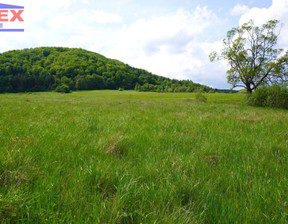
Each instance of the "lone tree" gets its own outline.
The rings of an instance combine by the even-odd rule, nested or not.
[[[238,87],[242,87],[246,88],[247,92],[252,93],[252,91],[263,85],[269,85],[277,83],[287,82],[288,78],[287,70],[288,66],[288,51],[283,55],[283,49],[279,49],[275,48],[278,36],[275,32],[279,22],[278,20],[271,20],[259,27],[254,25],[254,21],[250,19],[250,21],[237,28],[234,28],[227,32],[227,39],[222,40],[224,47],[220,55],[213,51],[209,56],[211,61],[224,59],[228,61],[230,68],[227,72],[227,77],[228,83],[232,84],[233,88]]]

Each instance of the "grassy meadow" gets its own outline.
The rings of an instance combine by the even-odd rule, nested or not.
[[[196,102],[195,93],[142,93],[131,91],[84,91],[67,94],[51,93],[0,94],[0,223],[143,223],[169,223],[173,224],[202,223],[288,223],[288,110],[250,107],[243,104],[244,94],[203,94],[208,98],[207,103]]]

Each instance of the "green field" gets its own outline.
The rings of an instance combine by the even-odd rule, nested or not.
[[[87,91],[68,94],[50,93],[0,94],[0,223],[169,223],[173,224],[186,223],[288,223],[288,111],[264,108],[248,107],[243,104],[244,94],[203,94],[208,98],[207,103],[196,102],[194,93],[142,93],[131,91]]]

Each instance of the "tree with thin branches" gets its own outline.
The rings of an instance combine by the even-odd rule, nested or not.
[[[276,48],[277,41],[279,34],[276,34],[279,22],[278,20],[271,20],[259,27],[254,25],[254,21],[250,19],[249,23],[245,23],[237,28],[233,28],[227,32],[227,38],[223,40],[224,47],[220,55],[213,51],[209,56],[211,61],[220,60],[224,59],[228,61],[230,68],[227,72],[227,81],[234,87],[244,87],[248,93],[252,93],[257,88],[264,85],[269,85],[277,83],[287,83],[288,77],[288,50],[285,54],[281,48]]]

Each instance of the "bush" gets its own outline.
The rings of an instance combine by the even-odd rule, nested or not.
[[[64,84],[60,84],[62,85],[57,86],[55,90],[56,92],[65,93],[70,93],[70,89],[68,85]]]
[[[201,93],[197,93],[196,96],[196,100],[197,102],[201,102],[206,103],[207,102],[207,98],[203,95]]]
[[[248,97],[248,104],[254,106],[258,106],[276,108],[281,108],[288,109],[288,89],[284,87],[281,87],[277,85],[273,85],[269,87],[261,87],[256,90],[251,94]]]
[[[246,89],[242,89],[238,91],[238,94],[247,94],[247,90]]]

